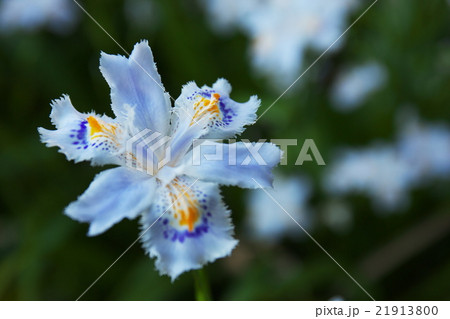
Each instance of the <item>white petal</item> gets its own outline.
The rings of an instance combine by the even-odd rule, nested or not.
[[[169,96],[165,91],[155,65],[152,52],[146,40],[135,45],[135,46],[129,58],[118,55],[111,55],[102,53],[100,61],[100,70],[111,88],[112,109],[118,118],[128,114],[127,106],[133,108],[134,112],[134,125],[138,132],[145,129],[149,129],[166,135],[168,131],[169,125],[170,101]]]
[[[185,156],[183,164],[183,172],[187,175],[206,181],[227,185],[234,185],[247,188],[271,187],[273,178],[272,173],[272,169],[279,163],[282,152],[276,145],[269,143],[245,143],[241,142],[230,144],[224,144],[212,142],[208,142],[197,146]],[[252,155],[251,149],[256,153]]]
[[[104,171],[97,175],[89,187],[78,199],[67,207],[65,213],[72,218],[81,222],[86,222],[90,223],[88,235],[93,236],[102,233],[116,223],[125,218],[133,219],[151,205],[156,187],[156,180],[145,174],[128,168],[120,167]]]
[[[201,137],[216,139],[232,137],[243,132],[245,126],[253,123],[256,119],[256,112],[260,104],[260,102],[256,96],[250,97],[249,101],[245,103],[239,103],[234,101],[230,98],[231,86],[225,79],[218,79],[214,84],[212,88],[207,86],[200,88],[193,82],[190,82],[183,87],[180,97],[176,100],[174,110],[172,121],[176,127],[185,127],[194,128],[199,125],[203,128],[208,127],[207,133]]]
[[[379,209],[392,211],[407,205],[409,200],[409,191],[417,182],[415,173],[404,159],[398,154],[396,149],[389,145],[376,145],[373,147],[357,150],[353,150],[349,149],[342,152],[324,174],[324,186],[327,191],[334,195],[342,195],[350,193],[360,193],[367,194],[372,200],[374,206]]]
[[[308,180],[303,178],[295,177],[284,178],[280,176],[275,177],[273,189],[265,190],[252,190],[247,196],[248,213],[247,218],[247,226],[249,235],[253,238],[267,242],[275,242],[288,235],[294,237],[305,234],[291,218],[291,216],[306,229],[310,230],[312,219],[307,203],[311,193],[311,186]],[[278,206],[278,202],[284,208],[282,209]],[[267,191],[270,195],[268,197]],[[289,215],[284,211],[285,209]]]
[[[89,160],[94,164],[121,164],[121,159],[119,153],[125,138],[122,126],[114,120],[106,116],[99,116],[95,114],[86,114],[78,112],[73,106],[68,96],[64,96],[60,99],[52,102],[52,111],[50,116],[53,124],[56,126],[57,130],[47,130],[43,128],[38,128],[42,142],[49,147],[56,146],[60,148],[60,152],[66,155],[67,158],[76,162]]]
[[[182,273],[194,269],[198,269],[207,263],[229,255],[238,242],[232,237],[233,229],[229,216],[230,212],[223,203],[217,185],[198,181],[185,177],[179,177],[166,187],[159,188],[156,199],[148,213],[143,215],[142,222],[142,228],[143,234],[142,239],[144,248],[151,257],[156,257],[156,266],[160,273],[169,275],[173,280]]]

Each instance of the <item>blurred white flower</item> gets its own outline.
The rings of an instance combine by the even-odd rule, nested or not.
[[[328,300],[330,301],[344,301],[344,298],[343,297],[339,295],[337,295],[333,296],[333,297]]]
[[[331,194],[341,195],[353,192],[363,193],[369,196],[376,207],[388,210],[394,210],[401,207],[408,202],[410,190],[436,179],[450,178],[450,126],[443,124],[427,124],[421,123],[416,115],[408,112],[408,114],[401,113],[400,122],[401,124],[396,142],[391,145],[377,146],[360,150],[347,150],[342,152],[324,175],[324,188]]]
[[[331,92],[331,99],[335,108],[342,111],[347,111],[355,109],[363,103],[369,95],[380,88],[386,82],[386,71],[384,67],[379,64],[374,62],[370,62],[362,65],[350,68],[338,74],[336,81]]]
[[[63,33],[68,31],[73,27],[77,20],[76,4],[71,0],[0,0],[0,29],[4,30],[21,29],[32,30],[41,28],[46,26],[53,31],[59,33]]]
[[[203,3],[209,12],[212,25],[215,29],[227,31],[234,26],[241,28],[252,40],[251,52],[252,62],[256,69],[262,73],[272,77],[276,85],[284,87],[292,83],[300,74],[305,50],[310,47],[318,51],[324,51],[343,33],[347,25],[347,16],[356,5],[356,1],[352,0],[252,0],[241,1],[235,0],[204,0]],[[329,50],[335,50],[343,43],[339,41]]]
[[[247,224],[250,236],[257,240],[262,240],[268,242],[275,242],[286,235],[293,236],[303,235],[303,231],[299,227],[277,204],[264,190],[252,190],[249,195],[247,204],[249,212],[247,220]],[[265,189],[300,225],[306,229],[310,228],[312,223],[310,211],[307,207],[307,203],[310,197],[311,191],[311,185],[306,179],[297,177],[285,178],[277,176],[274,179],[273,189]]]
[[[330,193],[339,195],[353,192],[357,192],[365,194],[369,196],[376,207],[388,210],[393,210],[400,207],[408,202],[408,192],[413,180],[413,175],[408,164],[403,158],[399,156],[394,148],[390,146],[376,146],[363,150],[348,150],[343,152],[331,166],[328,172],[325,176],[324,183],[325,187]]]
[[[425,181],[431,178],[446,178],[450,177],[450,128],[443,124],[426,124],[420,123],[416,117],[409,120],[402,128],[399,135],[397,146],[401,155],[409,165],[411,170],[415,174],[417,181]]]
[[[153,29],[159,22],[159,15],[160,9],[158,6],[158,4],[151,0],[125,0],[124,7],[125,17],[130,25],[139,29],[146,30]]]
[[[233,0],[203,0],[202,4],[203,3],[210,16],[211,25],[216,31],[225,33],[231,30],[241,21],[248,15],[252,12],[252,9],[259,5],[260,0],[235,1]]]

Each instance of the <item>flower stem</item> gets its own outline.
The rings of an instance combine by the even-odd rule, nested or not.
[[[210,288],[207,276],[204,270],[203,269],[199,269],[194,271],[195,290],[196,300],[199,301],[207,301],[211,300],[211,295]]]

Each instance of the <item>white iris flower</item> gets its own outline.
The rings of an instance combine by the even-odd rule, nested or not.
[[[92,236],[100,234],[122,219],[141,216],[143,246],[149,255],[156,258],[156,266],[161,274],[167,274],[173,279],[185,271],[201,268],[205,264],[230,254],[238,242],[232,237],[233,226],[230,220],[230,212],[222,201],[218,184],[239,186],[249,188],[270,187],[272,183],[272,168],[279,163],[281,153],[278,147],[269,143],[233,143],[205,142],[195,145],[194,140],[202,138],[217,139],[232,137],[242,132],[245,125],[254,123],[260,102],[254,95],[245,103],[237,103],[229,97],[231,86],[226,80],[220,79],[211,87],[204,86],[199,88],[193,81],[184,86],[180,96],[172,108],[169,95],[165,93],[148,42],[137,43],[129,58],[101,53],[100,70],[111,88],[112,109],[115,115],[114,119],[104,115],[79,113],[72,105],[68,95],[52,103],[51,119],[57,130],[39,129],[42,141],[49,146],[58,146],[68,159],[77,162],[85,160],[97,165],[115,164],[119,167],[106,170],[97,175],[85,193],[67,207],[65,213],[75,220],[90,223],[88,235]],[[151,132],[154,144],[129,144],[144,132]],[[223,157],[205,160],[211,149],[221,149]],[[158,163],[157,167],[150,171],[143,169],[148,160]],[[259,158],[251,156],[257,149]],[[202,159],[196,164],[196,156]],[[142,149],[146,151],[142,159]]]
[[[71,0],[0,0],[0,29],[7,30],[22,28],[20,29],[32,30],[47,26],[54,32],[63,33],[69,30],[74,26],[78,19],[76,4]]]

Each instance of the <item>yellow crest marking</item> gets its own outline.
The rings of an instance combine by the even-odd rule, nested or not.
[[[176,178],[171,184],[171,186],[167,185],[169,191],[169,195],[173,204],[174,216],[180,226],[187,226],[189,232],[193,232],[195,224],[198,220],[200,216],[197,200],[193,196],[189,189],[184,185],[179,184]]]
[[[210,116],[210,121],[215,119],[220,118],[221,112],[220,114],[219,103],[220,96],[217,92],[211,95],[211,99],[209,99],[199,96],[200,97],[198,101],[194,103],[194,114],[190,124],[190,126],[197,122],[201,119],[206,116]]]

